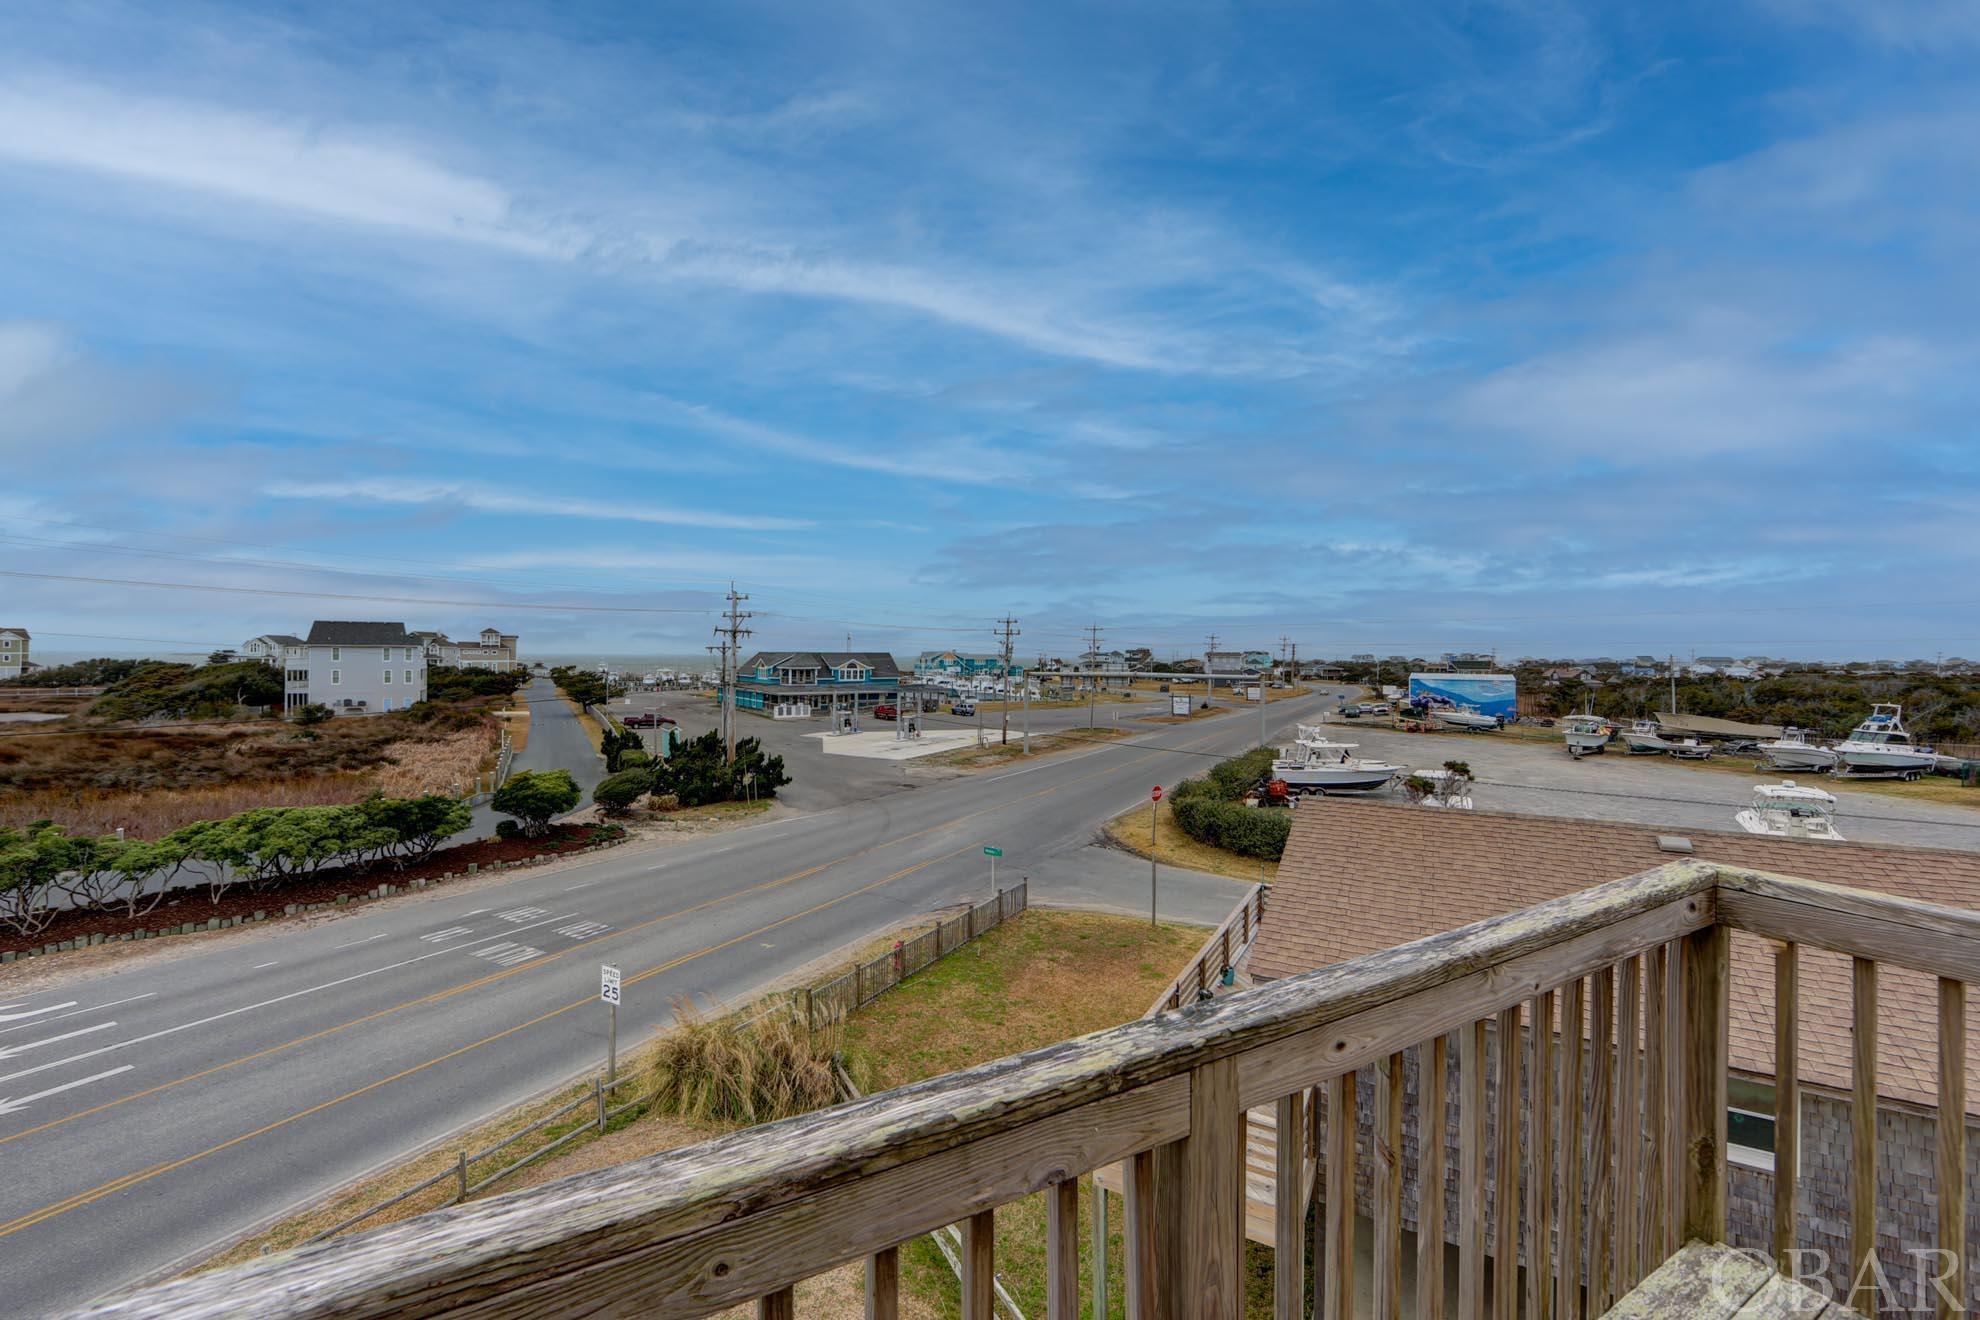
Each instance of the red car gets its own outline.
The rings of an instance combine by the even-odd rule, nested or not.
[[[882,720],[897,720],[899,712],[895,706],[888,704],[875,705],[872,711],[874,718]]]

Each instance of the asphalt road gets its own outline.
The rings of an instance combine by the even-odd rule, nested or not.
[[[521,694],[530,709],[530,728],[526,744],[512,764],[512,771],[569,770],[581,789],[581,804],[589,806],[592,789],[604,776],[604,760],[592,747],[576,711],[558,693],[552,680],[538,677]],[[483,838],[493,833],[496,822],[505,818],[485,805],[476,808],[468,837]]]
[[[623,968],[622,1040],[635,1040],[669,1020],[677,997],[734,1002],[825,954],[902,920],[989,894],[983,846],[1001,846],[1003,879],[1031,876],[1034,899],[1145,911],[1149,877],[1143,862],[1091,846],[1100,821],[1257,739],[1256,719],[1246,712],[976,776],[952,778],[664,848],[621,851],[473,890],[430,893],[306,929],[291,929],[26,995],[0,995],[0,1295],[8,1315],[45,1314],[159,1270],[602,1061],[607,1017],[596,999],[599,963]],[[1230,881],[1169,872],[1162,891],[1165,914],[1206,924],[1221,919],[1243,891]],[[1280,726],[1332,702],[1315,696],[1273,706]]]

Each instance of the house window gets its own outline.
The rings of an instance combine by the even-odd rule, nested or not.
[[[390,686],[393,680],[392,671],[388,668],[383,671],[383,683]]]
[[[1770,1173],[1775,1170],[1776,1113],[1776,1091],[1773,1083],[1730,1077],[1728,1081],[1727,1154],[1730,1163]]]
[[[411,684],[414,682],[414,673],[410,668],[403,672],[404,683]]]
[[[341,647],[332,647],[330,658],[334,661],[341,661]]]
[[[332,685],[340,685],[341,681],[341,671],[334,668],[331,672],[331,681]]]

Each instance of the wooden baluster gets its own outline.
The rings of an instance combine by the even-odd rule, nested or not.
[[[866,1263],[866,1289],[865,1320],[898,1320],[899,1248],[889,1247],[868,1257]]]
[[[1967,1201],[1966,1178],[1966,983],[1943,977],[1939,981],[1939,1066],[1937,1136],[1938,1247],[1943,1254],[1938,1260],[1947,1276],[1937,1285],[1937,1314],[1944,1320],[1962,1313],[1967,1286],[1963,1264]]]
[[[963,1223],[961,1248],[962,1266],[961,1292],[963,1320],[995,1320],[994,1210],[984,1210],[973,1215]]]
[[[1520,1010],[1516,1005],[1497,1015],[1496,1067],[1494,1075],[1496,1130],[1494,1185],[1494,1249],[1493,1270],[1494,1320],[1514,1320],[1518,1300],[1519,1154],[1518,1139],[1520,1112]]]
[[[1297,1092],[1278,1100],[1275,1115],[1274,1307],[1275,1320],[1303,1320],[1305,1312],[1304,1250],[1306,1205],[1304,1194],[1304,1140],[1306,1120],[1303,1092]]]
[[[1393,1053],[1375,1071],[1372,1135],[1374,1259],[1373,1297],[1376,1320],[1401,1320],[1402,1251],[1401,1239],[1404,1060],[1401,1053]]]
[[[1592,975],[1592,1041],[1590,1051],[1590,1092],[1588,1164],[1588,1243],[1586,1263],[1587,1314],[1600,1315],[1608,1310],[1613,1299],[1612,1238],[1615,1189],[1612,1164],[1614,1045],[1614,969],[1606,966]]]
[[[1108,1193],[1095,1172],[1091,1181],[1090,1212],[1091,1224],[1089,1260],[1088,1264],[1093,1313],[1098,1317],[1107,1314],[1109,1291],[1108,1268],[1109,1251],[1108,1234]],[[1120,1163],[1124,1190],[1132,1163],[1131,1159]]]
[[[1530,1162],[1526,1193],[1527,1251],[1526,1316],[1535,1318],[1552,1316],[1552,1272],[1551,1255],[1553,1212],[1552,1106],[1554,1091],[1554,992],[1546,991],[1529,1002],[1529,1078],[1527,1158]]]
[[[1664,1225],[1662,1253],[1667,1259],[1684,1243],[1683,1230],[1685,1212],[1684,1141],[1685,1107],[1683,1081],[1687,1057],[1686,1020],[1684,1015],[1682,946],[1674,941],[1663,946],[1666,1046],[1664,1064],[1664,1130],[1661,1143],[1665,1152]]]
[[[1487,1024],[1483,1019],[1475,1021],[1460,1034],[1459,1173],[1459,1320],[1484,1320],[1486,1238],[1485,1199]]]
[[[1679,942],[1683,1024],[1680,1050],[1684,1057],[1682,1074],[1681,1141],[1673,1164],[1679,1167],[1681,1191],[1678,1234],[1681,1241],[1722,1242],[1725,1237],[1727,1189],[1726,1136],[1727,1072],[1729,1017],[1729,929],[1721,924],[1685,935]]]
[[[1080,1306],[1078,1253],[1080,1226],[1078,1210],[1078,1184],[1076,1178],[1067,1178],[1047,1188],[1047,1313],[1051,1320],[1077,1320]]]
[[[1799,1154],[1798,1031],[1798,945],[1783,942],[1775,946],[1775,1156],[1772,1251],[1778,1270],[1792,1278],[1797,1236],[1797,1189]]]
[[[1617,1296],[1627,1293],[1640,1279],[1640,1196],[1639,1168],[1642,1151],[1642,1113],[1639,1089],[1640,1043],[1641,963],[1635,956],[1623,959],[1618,1006],[1617,1048],[1616,1131],[1617,1196],[1615,1290]]]
[[[1183,1320],[1190,1315],[1188,1293],[1192,1281],[1186,1193],[1188,1176],[1187,1139],[1155,1147],[1153,1166],[1154,1201],[1150,1218],[1153,1234],[1152,1269],[1149,1273],[1152,1307],[1148,1313],[1152,1320]]]
[[[1869,958],[1852,958],[1852,1063],[1850,1253],[1851,1290],[1846,1301],[1864,1315],[1877,1315],[1881,1300],[1875,1288],[1875,1269],[1865,1269],[1876,1248],[1877,1157],[1876,1152],[1876,1112],[1878,1052],[1877,996],[1878,964]]]
[[[1157,1241],[1154,1227],[1155,1205],[1155,1159],[1153,1151],[1143,1151],[1124,1161],[1124,1309],[1129,1320],[1151,1320],[1159,1312],[1155,1291],[1159,1268],[1156,1259]]]
[[[1445,1156],[1448,1056],[1448,1037],[1441,1035],[1418,1049],[1418,1247],[1415,1284],[1418,1320],[1444,1320],[1445,1190]]]
[[[1563,995],[1559,1111],[1561,1139],[1559,1279],[1556,1291],[1557,1313],[1566,1320],[1579,1320],[1582,1310],[1584,1193],[1583,1186],[1583,1080],[1586,1069],[1586,985],[1578,978],[1566,986]]]
[[[1321,1284],[1324,1294],[1323,1320],[1352,1320],[1354,1309],[1355,1156],[1357,1125],[1355,1074],[1350,1072],[1328,1080],[1326,1123],[1327,1131],[1325,1230]]]
[[[1238,1100],[1237,1059],[1229,1057],[1192,1069],[1189,1137],[1186,1142],[1185,1198],[1191,1284],[1183,1314],[1208,1320],[1242,1320],[1246,1147],[1246,1112]]]
[[[795,1320],[794,1289],[788,1286],[783,1289],[758,1299],[756,1309],[757,1320]]]
[[[1645,1049],[1643,1067],[1643,1085],[1645,1138],[1643,1167],[1644,1215],[1640,1267],[1646,1275],[1659,1266],[1665,1257],[1664,1236],[1666,1175],[1664,1169],[1669,1154],[1664,1135],[1665,1115],[1664,1061],[1667,1047],[1664,984],[1665,949],[1661,946],[1646,955],[1647,969],[1645,980]]]

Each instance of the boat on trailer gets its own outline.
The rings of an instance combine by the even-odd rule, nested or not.
[[[1474,732],[1493,730],[1501,727],[1501,722],[1497,717],[1481,713],[1474,706],[1435,706],[1429,712],[1432,722],[1442,727],[1457,731]]]
[[[1563,738],[1570,754],[1577,757],[1603,751],[1615,733],[1614,727],[1604,718],[1589,713],[1567,716],[1561,723]]]
[[[1790,771],[1827,772],[1834,769],[1838,762],[1838,755],[1835,749],[1813,742],[1806,730],[1789,726],[1779,739],[1761,744],[1758,749],[1768,764],[1777,770]]]
[[[1735,814],[1735,821],[1748,833],[1772,837],[1841,842],[1846,841],[1832,820],[1838,799],[1824,790],[1798,785],[1791,779],[1776,785],[1761,784],[1754,787],[1752,805]]]
[[[1896,776],[1911,780],[1937,769],[1938,756],[1932,748],[1917,745],[1903,724],[1900,705],[1878,703],[1870,714],[1836,750],[1842,769],[1855,774]]]
[[[1634,755],[1646,755],[1663,754],[1671,750],[1672,743],[1663,737],[1660,725],[1653,719],[1636,719],[1623,735],[1627,752]]]
[[[1358,744],[1333,742],[1316,726],[1301,725],[1294,747],[1273,762],[1270,778],[1284,782],[1295,793],[1368,792],[1379,790],[1410,771],[1407,765],[1357,757]]]

